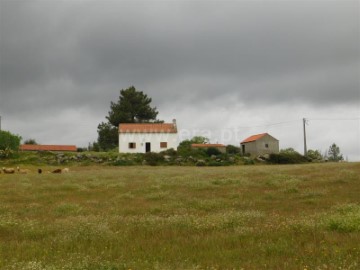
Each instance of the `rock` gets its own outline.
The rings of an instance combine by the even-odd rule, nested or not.
[[[196,166],[205,166],[206,164],[205,160],[199,160],[196,162]]]
[[[255,159],[262,162],[269,160],[270,155],[268,154],[263,154],[265,155],[260,155]]]
[[[164,160],[168,162],[169,161],[171,160],[171,156],[167,155],[164,155]]]

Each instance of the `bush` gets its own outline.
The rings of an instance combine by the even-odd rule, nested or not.
[[[255,164],[254,160],[249,158],[245,158],[244,161],[244,165],[254,165]]]
[[[239,154],[240,152],[240,147],[238,147],[231,145],[227,145],[226,148],[226,153],[231,154]]]
[[[177,151],[172,148],[171,148],[169,149],[168,149],[164,151],[160,152],[160,155],[161,153],[164,157],[166,155],[171,156],[173,157],[177,155]]]
[[[229,166],[230,164],[229,162],[225,161],[221,162],[217,161],[209,161],[208,166]]]
[[[18,151],[19,149],[21,138],[21,136],[13,134],[8,131],[0,131],[0,150],[4,150],[9,149],[13,151]]]
[[[206,162],[203,160],[199,160],[196,162],[196,166],[203,167],[201,166],[206,166]]]
[[[164,157],[160,154],[159,153],[147,152],[149,153],[145,153],[144,158],[148,165],[155,166],[164,161]]]
[[[269,157],[269,162],[275,164],[292,164],[305,163],[310,161],[305,157],[296,152],[281,152],[277,154],[272,153]]]
[[[323,156],[321,154],[319,150],[308,150],[307,153],[307,157],[314,161],[319,161],[323,160]]]
[[[0,158],[8,158],[12,156],[13,155],[13,151],[11,149],[7,148],[4,150],[0,150]]]
[[[221,153],[217,148],[213,147],[210,147],[206,149],[206,154],[209,156],[215,155],[216,156],[220,155]]]
[[[135,165],[134,161],[125,159],[119,159],[115,161],[112,164],[112,165],[117,166],[130,166]]]
[[[333,213],[325,217],[324,222],[326,227],[331,230],[334,231],[347,233],[348,232],[360,232],[360,205],[352,204],[347,204],[349,205],[344,205],[337,207]]]
[[[15,157],[14,155],[19,149],[21,138],[21,136],[15,135],[11,133],[8,131],[0,131],[0,158],[10,158]]]

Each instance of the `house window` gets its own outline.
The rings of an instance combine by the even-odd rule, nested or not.
[[[160,148],[167,148],[167,142],[160,142]]]
[[[135,149],[136,147],[136,143],[132,142],[130,142],[129,145],[129,149]]]
[[[266,142],[265,147],[265,148],[269,148],[269,146]]]

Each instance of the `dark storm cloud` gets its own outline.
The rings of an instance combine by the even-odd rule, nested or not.
[[[318,2],[276,1],[268,3],[239,1],[221,3],[217,2],[164,2],[58,1],[1,1],[1,95],[7,99],[14,97],[13,92],[18,92],[22,95],[33,95],[40,96],[49,103],[59,107],[88,104],[95,106],[102,98],[107,105],[118,90],[133,84],[151,95],[161,104],[173,96],[194,98],[206,96],[211,99],[224,94],[232,94],[241,102],[260,103],[298,101],[316,104],[357,102],[359,95],[359,22],[357,1]]]
[[[10,129],[28,138],[34,137],[45,143],[76,143],[83,145],[96,139],[96,127],[108,112],[110,101],[117,101],[119,90],[133,85],[153,98],[153,103],[160,111],[160,118],[168,121],[177,117],[181,128],[203,127],[215,131],[228,126],[251,126],[258,123],[284,121],[303,118],[306,111],[327,116],[329,110],[336,119],[340,110],[345,119],[347,111],[352,118],[359,112],[360,89],[359,82],[359,1],[153,1],[50,1],[0,0],[0,113]],[[283,145],[295,145],[288,134],[281,138]],[[352,155],[359,157],[359,147],[354,149]],[[243,131],[235,136],[252,135]],[[353,149],[352,142],[347,145],[348,149]],[[335,135],[344,138],[340,131]],[[251,132],[262,132],[265,130],[251,130]],[[235,143],[242,138],[237,138],[231,142]],[[57,135],[60,128],[61,136]]]

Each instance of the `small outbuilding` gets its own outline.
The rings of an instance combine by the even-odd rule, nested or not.
[[[215,148],[220,152],[223,153],[226,153],[226,146],[222,144],[191,144],[191,148],[194,149],[200,149],[198,148],[202,149]]]
[[[261,133],[263,134],[259,134],[253,135],[247,138],[240,143],[241,147],[242,154],[247,155],[245,154],[249,154],[252,156],[257,156],[267,154],[275,153],[279,153],[279,140],[278,140],[272,136],[267,133]]]
[[[22,144],[24,145],[20,145],[20,150],[23,151],[49,151],[68,152],[75,152],[77,151],[77,147],[74,145],[42,145]]]

